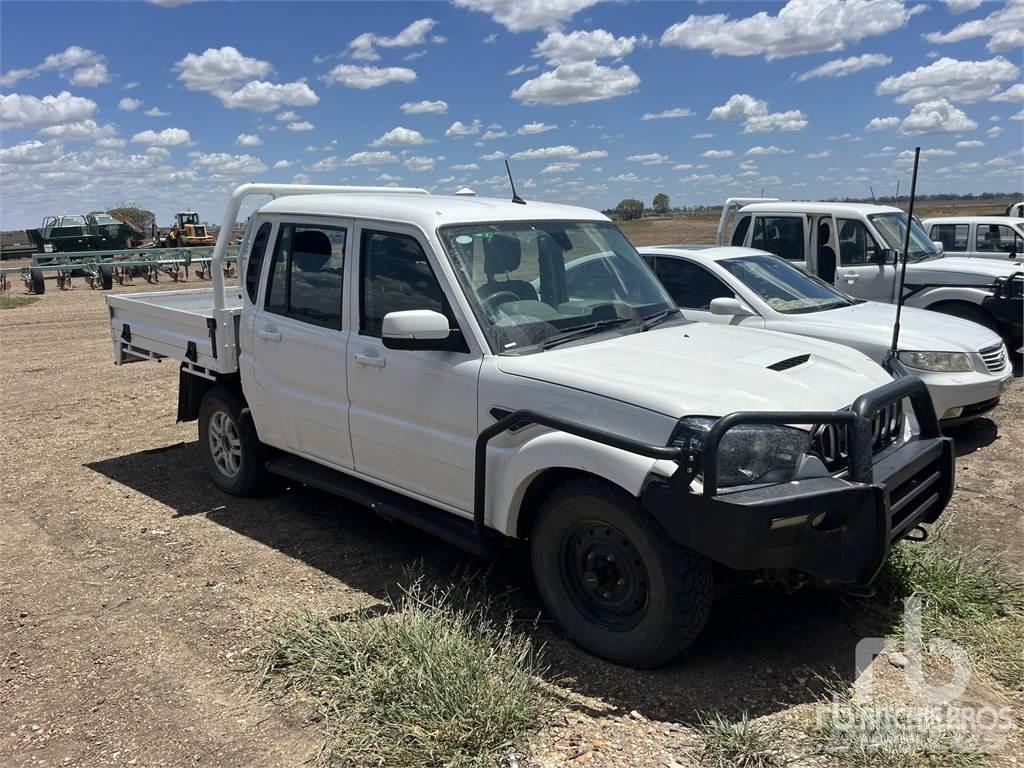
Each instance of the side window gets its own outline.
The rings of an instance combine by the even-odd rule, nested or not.
[[[743,246],[746,235],[750,225],[751,216],[744,216],[738,221],[733,233],[731,241],[731,246]]]
[[[265,310],[317,326],[340,330],[342,325],[342,292],[344,253],[347,233],[344,228],[283,224],[280,228],[272,259],[266,293]]]
[[[1014,251],[1014,232],[1010,227],[1002,225],[977,224],[975,251],[1010,253]]]
[[[363,230],[361,252],[360,333],[380,338],[384,315],[390,312],[419,309],[430,309],[447,314],[442,290],[419,243],[412,236]]]
[[[966,252],[968,248],[969,224],[936,224],[931,227],[929,236],[932,241],[942,242],[944,252]]]
[[[271,222],[264,222],[260,227],[255,236],[249,252],[246,268],[245,283],[246,292],[251,302],[255,302],[257,297],[262,264],[272,226]]]
[[[735,294],[724,283],[701,266],[686,260],[669,257],[657,257],[656,274],[679,307],[707,311],[713,298],[734,298]]]
[[[839,253],[841,266],[856,266],[877,263],[879,249],[877,244],[864,223],[859,220],[837,218]]]
[[[802,217],[784,216],[756,216],[754,224],[754,230],[751,242],[751,247],[767,251],[785,259],[804,262],[804,245],[803,222]]]

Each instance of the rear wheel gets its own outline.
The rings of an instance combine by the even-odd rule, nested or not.
[[[534,575],[544,604],[566,634],[585,649],[612,662],[638,668],[651,668],[667,662],[691,644],[706,624],[713,596],[712,566],[707,559],[670,540],[658,524],[638,508],[637,500],[620,489],[595,478],[578,478],[559,486],[545,501],[534,526],[531,547]]]
[[[99,265],[99,271],[100,285],[103,290],[111,290],[113,285],[113,268],[105,265]]]
[[[45,293],[45,282],[43,270],[36,268],[30,269],[30,289],[32,293],[40,295]]]
[[[264,488],[266,483],[265,463],[267,448],[260,442],[250,413],[242,397],[230,387],[218,385],[208,391],[201,402],[198,421],[200,449],[208,472],[215,485],[227,493],[238,496],[258,495]]]

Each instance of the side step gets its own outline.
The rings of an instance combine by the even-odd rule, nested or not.
[[[406,497],[394,492],[294,455],[279,454],[266,462],[266,468],[269,472],[329,493],[370,508],[381,515],[404,522],[457,546],[479,557],[487,559],[494,556],[494,547],[488,542],[480,539],[475,533],[472,520],[461,518],[445,510]]]

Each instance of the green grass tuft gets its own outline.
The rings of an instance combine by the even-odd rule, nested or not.
[[[486,602],[467,608],[456,607],[451,590],[424,590],[417,581],[392,604],[393,611],[375,617],[361,615],[339,622],[308,614],[292,615],[273,632],[267,647],[257,656],[257,671],[262,685],[279,693],[296,692],[310,700],[327,729],[329,758],[342,764],[396,768],[407,766],[484,767],[497,765],[521,739],[564,706],[539,676],[545,671],[538,651],[507,622],[499,625],[490,620]]]
[[[14,296],[3,293],[0,293],[0,310],[16,308],[29,305],[36,302],[40,299],[35,296]]]
[[[786,762],[778,746],[781,742],[782,732],[779,727],[751,720],[745,712],[739,721],[730,721],[717,713],[699,715],[697,729],[704,743],[701,758],[702,764],[716,768],[781,768]]]

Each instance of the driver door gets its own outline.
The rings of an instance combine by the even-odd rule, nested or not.
[[[837,218],[838,262],[834,284],[837,289],[851,296],[862,299],[890,303],[894,301],[896,265],[880,263],[884,251],[862,220]]]

